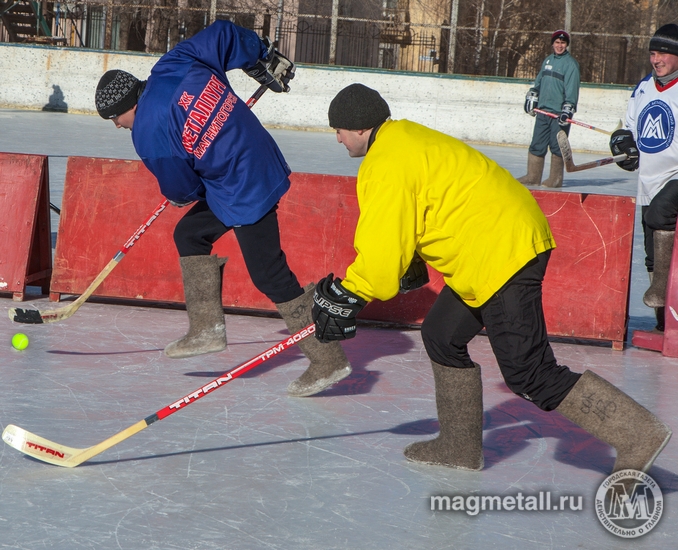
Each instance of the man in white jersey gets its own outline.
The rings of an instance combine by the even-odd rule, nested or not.
[[[675,135],[678,112],[678,24],[668,24],[659,28],[650,41],[649,47],[652,72],[637,85],[628,104],[625,127],[613,133],[610,143],[612,154],[626,153],[629,158],[617,164],[622,168],[631,171],[639,169],[637,200],[641,207],[646,257],[645,263],[650,276],[651,283],[643,298],[645,304],[655,309],[657,317],[657,329],[663,331],[665,297],[674,239],[678,209],[678,140]]]

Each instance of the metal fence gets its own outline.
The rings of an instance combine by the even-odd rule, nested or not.
[[[181,8],[142,4],[120,6],[113,0],[102,2],[47,3],[44,11],[55,37],[62,37],[59,43],[67,46],[163,53],[180,41],[200,31],[214,19],[228,19],[278,41],[279,50],[298,63],[329,64],[431,73],[449,73],[534,79],[544,58],[550,51],[550,31],[456,27],[452,49],[450,43],[450,25],[420,25],[391,18],[383,20],[285,12],[272,12],[261,7],[248,10],[226,8],[215,0],[198,0]],[[580,64],[583,82],[634,84],[649,71],[647,48],[649,36],[577,32],[573,31],[570,51]],[[0,40],[8,40],[8,35],[0,25]]]

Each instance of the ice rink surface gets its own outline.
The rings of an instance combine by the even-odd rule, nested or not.
[[[672,439],[649,473],[662,488],[665,508],[660,524],[648,535],[628,540],[607,533],[594,514],[594,495],[615,461],[612,450],[556,413],[545,413],[506,390],[486,338],[479,335],[470,345],[472,358],[483,366],[485,470],[477,473],[407,463],[401,450],[412,441],[434,437],[438,429],[431,368],[418,331],[364,327],[344,346],[354,368],[353,375],[317,397],[289,398],[284,388],[306,369],[305,357],[294,347],[172,416],[159,422],[74,469],[55,467],[29,458],[0,443],[0,548],[33,550],[40,549],[208,550],[219,549],[562,549],[675,548],[678,537],[678,441]],[[280,319],[228,314],[229,349],[221,353],[183,360],[170,360],[161,352],[166,343],[185,334],[188,319],[182,310],[87,302],[71,319],[44,325],[16,325],[5,314],[10,307],[49,309],[66,306],[33,296],[21,305],[4,296],[0,301],[0,388],[0,429],[11,423],[70,447],[89,447],[128,427],[284,339],[287,333]],[[0,151],[42,154],[50,156],[51,202],[60,206],[67,155],[136,158],[128,133],[94,116],[0,110]],[[579,372],[589,368],[615,384],[671,425],[678,416],[678,360],[629,346],[617,353],[608,346],[553,342],[558,361]],[[271,130],[294,171],[356,175],[360,160],[350,159],[332,133]],[[554,505],[564,496],[576,509],[531,511],[431,511],[431,496],[534,496],[547,493]],[[610,166],[565,176],[563,191],[635,195],[635,175]],[[640,301],[646,284],[640,236],[637,226],[630,306],[630,329],[653,327],[652,314]],[[527,152],[524,148],[476,146],[518,176],[524,173]],[[20,352],[10,348],[10,337],[19,330],[30,336],[30,347]],[[576,154],[577,127],[570,134],[577,164],[603,156]],[[59,216],[52,214],[54,233]]]

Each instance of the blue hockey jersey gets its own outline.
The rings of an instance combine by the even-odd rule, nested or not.
[[[249,225],[257,222],[274,206],[289,188],[290,169],[275,142],[243,100],[235,94],[226,77],[227,70],[252,67],[267,52],[264,44],[254,32],[237,26],[228,21],[217,21],[198,34],[179,44],[159,60],[153,68],[144,91],[139,99],[132,132],[132,139],[136,150],[145,165],[157,179],[162,193],[166,198],[178,202],[206,200],[211,210],[227,226]]]

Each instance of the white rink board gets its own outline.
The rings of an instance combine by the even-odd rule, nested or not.
[[[426,125],[464,140],[482,143],[529,145],[534,120],[523,112],[524,96],[532,82],[522,79],[469,77],[460,75],[409,73],[372,69],[303,65],[298,67],[290,94],[272,95],[256,109],[260,119],[265,125],[285,128],[327,130],[327,107],[337,91],[356,81],[379,90],[391,106],[393,118],[406,118]],[[107,70],[117,68],[127,70],[142,79],[146,78],[160,55],[27,45],[0,44],[0,74],[7,75],[0,87],[0,108],[41,110],[59,93],[69,112],[94,114],[94,94],[99,77]],[[584,84],[581,88],[577,119],[602,129],[613,130],[624,116],[627,102],[633,89],[626,86],[597,86]],[[603,134],[575,126],[570,135],[574,150],[608,152],[607,137]],[[229,73],[229,79],[240,96],[248,98],[258,85],[238,69]]]

